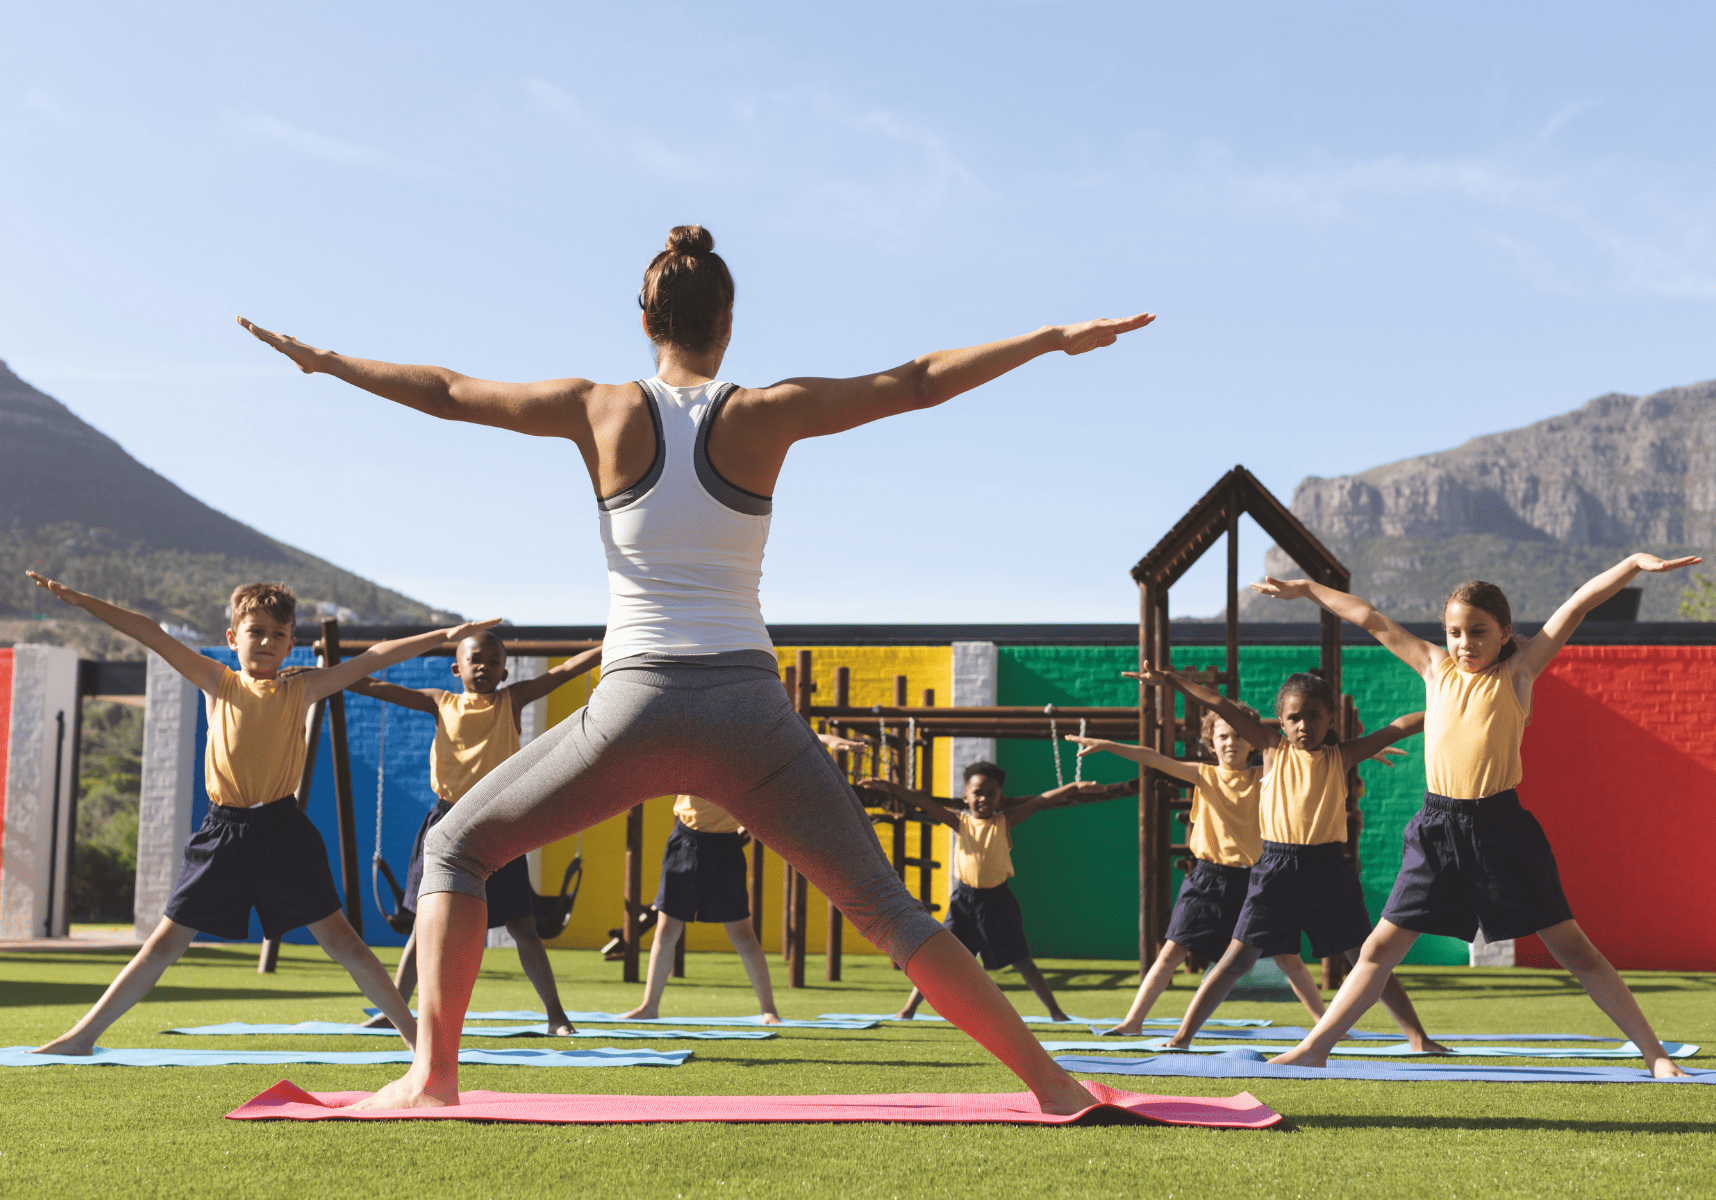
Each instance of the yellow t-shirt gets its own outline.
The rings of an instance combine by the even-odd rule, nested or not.
[[[296,677],[285,680],[259,679],[221,666],[222,674],[214,694],[204,697],[209,728],[205,759],[205,786],[211,804],[247,809],[292,795],[300,783],[306,753],[304,680]]]
[[[1444,659],[1427,685],[1424,734],[1427,790],[1452,799],[1480,799],[1517,787],[1523,775],[1520,749],[1528,713],[1520,704],[1514,685],[1514,657],[1479,672],[1462,672],[1451,657]]]
[[[503,690],[487,694],[442,692],[437,702],[437,728],[431,754],[431,786],[437,796],[449,803],[456,802],[490,772],[519,750],[520,738],[510,698]]]
[[[1283,739],[1275,749],[1272,767],[1261,783],[1260,826],[1262,839],[1282,843],[1312,845],[1345,841],[1347,785],[1340,746],[1327,746],[1311,751],[1299,750]]]
[[[681,824],[694,831],[706,833],[735,833],[741,829],[741,823],[730,814],[712,802],[689,794],[677,795],[672,812]]]
[[[1225,866],[1247,867],[1255,864],[1262,852],[1259,810],[1263,768],[1250,767],[1232,771],[1217,765],[1204,764],[1197,767],[1199,778],[1194,788],[1190,818],[1192,825],[1188,842],[1189,851],[1197,859]]]
[[[1011,839],[1009,824],[1005,816],[999,813],[986,821],[967,812],[961,812],[958,845],[953,858],[953,869],[956,880],[972,888],[991,888],[999,886],[1015,874],[1010,855]]]

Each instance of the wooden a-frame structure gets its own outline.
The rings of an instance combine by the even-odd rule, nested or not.
[[[1239,591],[1238,522],[1247,513],[1313,580],[1344,591],[1350,587],[1350,572],[1292,512],[1242,465],[1235,465],[1181,519],[1130,571],[1141,592],[1139,659],[1166,666],[1170,661],[1169,593],[1172,586],[1223,536],[1227,542],[1226,665],[1220,670],[1190,673],[1230,698],[1239,698]],[[1187,853],[1186,846],[1171,844],[1169,812],[1190,807],[1177,797],[1183,784],[1148,768],[1141,768],[1139,797],[1140,969],[1148,969],[1165,937],[1171,909],[1171,874],[1173,857]],[[1197,756],[1199,717],[1195,706],[1188,706],[1184,723],[1176,720],[1175,693],[1168,687],[1139,686],[1139,743],[1172,757],[1181,742],[1188,758]],[[1341,694],[1339,620],[1326,612],[1321,614],[1320,670],[1337,696]],[[1343,704],[1341,735],[1349,734],[1351,704]]]

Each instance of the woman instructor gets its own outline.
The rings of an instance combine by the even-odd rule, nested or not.
[[[754,389],[716,381],[732,329],[733,280],[702,226],[680,226],[648,266],[639,300],[660,369],[652,379],[615,385],[570,378],[531,383],[486,382],[437,367],[380,363],[321,350],[239,321],[307,373],[325,373],[431,416],[571,440],[580,450],[596,492],[612,591],[601,680],[588,704],[485,777],[428,837],[418,914],[422,1002],[416,1058],[405,1075],[355,1107],[387,1109],[458,1104],[458,1040],[485,944],[485,878],[515,857],[663,794],[694,794],[716,802],[809,879],[861,934],[898,962],[934,1006],[1020,1076],[1046,1113],[1072,1113],[1092,1104],[1092,1096],[1051,1060],[974,958],[909,894],[884,856],[859,801],[785,693],[757,597],[775,480],[793,443],[946,401],[1052,350],[1077,355],[1151,322],[1151,314],[1044,329],[987,345],[928,354],[889,371],[851,379],[797,378]]]

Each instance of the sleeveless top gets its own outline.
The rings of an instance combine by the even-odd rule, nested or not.
[[[1427,684],[1424,728],[1427,790],[1452,799],[1479,799],[1515,788],[1522,779],[1521,743],[1528,715],[1515,693],[1513,671],[1517,656],[1478,672],[1462,672],[1451,657],[1443,659]]]
[[[246,808],[264,804],[292,795],[300,782],[306,751],[305,713],[307,708],[303,679],[261,679],[223,667],[216,691],[206,697],[208,736],[205,755],[205,789],[212,805]]]
[[[1325,746],[1313,751],[1300,750],[1283,739],[1274,752],[1272,767],[1262,781],[1260,811],[1261,838],[1269,841],[1305,845],[1345,842],[1347,785],[1340,746]]]
[[[1218,765],[1202,764],[1197,767],[1199,778],[1195,786],[1189,818],[1193,822],[1187,847],[1194,858],[1223,866],[1250,867],[1261,857],[1260,803],[1263,769],[1255,767],[1231,771]]]
[[[681,794],[676,797],[672,812],[677,820],[688,829],[702,833],[737,833],[741,827],[741,823],[729,813],[712,802],[693,795]]]
[[[1009,823],[1002,813],[986,820],[980,819],[968,812],[957,813],[960,823],[958,843],[953,858],[953,871],[955,879],[969,887],[986,889],[999,886],[1015,873],[1010,855],[1011,839]]]
[[[720,476],[708,459],[707,440],[714,418],[736,385],[714,382],[681,389],[650,378],[639,383],[655,429],[657,451],[648,472],[630,488],[599,500],[601,531],[609,571],[610,605],[604,645],[605,664],[638,654],[702,655],[749,650],[775,655],[760,610],[758,593],[764,549],[770,526],[772,499],[747,492]]]
[[[437,726],[431,754],[431,786],[437,797],[453,804],[520,748],[520,733],[513,714],[513,704],[504,689],[489,694],[442,692],[437,702]]]

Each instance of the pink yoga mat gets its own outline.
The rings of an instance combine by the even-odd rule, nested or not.
[[[366,1092],[310,1093],[284,1080],[229,1113],[228,1119],[359,1120],[441,1119],[566,1124],[691,1122],[855,1122],[994,1123],[1052,1125],[1111,1119],[1221,1128],[1268,1128],[1283,1118],[1246,1092],[1224,1098],[1194,1098],[1133,1094],[1093,1082],[1083,1082],[1095,1099],[1091,1107],[1073,1116],[1044,1115],[1028,1094],[932,1094],[769,1096],[728,1096],[724,1097],[528,1094],[482,1091],[463,1092],[458,1107],[353,1112],[341,1107],[373,1094]]]

